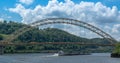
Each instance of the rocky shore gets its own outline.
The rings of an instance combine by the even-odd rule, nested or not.
[[[120,58],[120,54],[116,53],[112,53],[111,56],[112,57],[116,58]]]

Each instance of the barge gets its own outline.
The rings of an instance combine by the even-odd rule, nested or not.
[[[79,55],[90,55],[90,53],[74,53],[76,52],[72,53],[74,52],[70,53],[66,53],[62,51],[59,51],[58,54],[58,56],[66,56]]]

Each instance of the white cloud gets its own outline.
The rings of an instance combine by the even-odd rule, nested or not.
[[[114,33],[119,33],[120,31],[120,24],[117,24],[113,26],[112,31]]]
[[[3,22],[5,20],[2,18],[0,18],[0,22]]]
[[[8,9],[12,12],[15,12],[19,14],[20,14],[20,15],[23,19],[22,23],[23,21],[23,23],[27,23],[31,22],[35,20],[39,20],[43,18],[54,17],[67,17],[81,20],[86,21],[98,23],[104,23],[102,22],[106,23],[117,22],[120,20],[120,13],[117,8],[118,7],[113,6],[112,8],[104,6],[104,5],[99,2],[95,3],[91,2],[80,2],[79,4],[75,4],[75,3],[69,0],[65,0],[67,1],[65,3],[61,2],[59,2],[56,0],[53,0],[49,1],[49,2],[47,6],[44,6],[38,5],[33,9],[26,9],[23,5],[19,4],[16,5],[16,8],[12,8]],[[34,18],[31,18],[32,17]]]
[[[28,24],[35,21],[46,18],[55,17],[63,17],[76,19],[84,21],[99,27],[102,29],[104,29],[104,27],[108,24],[112,24],[107,27],[113,26],[114,23],[119,23],[120,21],[119,22],[120,18],[120,11],[116,8],[118,7],[114,6],[111,8],[104,5],[100,2],[95,3],[91,2],[83,2],[83,1],[78,4],[77,4],[70,0],[65,0],[64,4],[63,2],[59,2],[56,0],[50,0],[46,6],[37,5],[34,9],[27,9],[21,4],[17,4],[15,8],[10,8],[9,11],[17,13],[22,17],[22,22]],[[78,32],[81,30],[79,29],[76,31]],[[105,29],[106,32],[109,29]],[[108,32],[112,34],[112,31]],[[119,32],[120,34],[120,31],[118,31]],[[73,32],[72,30],[71,32]]]
[[[71,33],[72,34],[74,34],[81,37],[92,38],[101,37],[91,31],[88,30],[84,28],[72,25],[67,25],[65,26],[63,27],[65,28],[60,28]],[[92,35],[94,36],[91,36]]]
[[[111,30],[112,31],[111,34],[118,40],[120,40],[120,24],[117,24],[113,25],[113,26]]]
[[[111,26],[106,25],[101,29],[108,33],[112,36],[118,40],[120,40],[120,24],[115,24]]]
[[[28,4],[26,5],[32,4],[34,0],[20,0],[18,1],[24,4]]]

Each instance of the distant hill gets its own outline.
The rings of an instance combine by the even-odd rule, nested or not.
[[[80,37],[69,33],[65,31],[59,29],[53,28],[39,29],[41,30],[34,28],[36,29],[33,29],[24,33],[18,37],[15,41],[18,42],[90,42],[105,43],[110,43],[108,41],[102,38],[97,38],[89,39]],[[0,25],[0,40],[1,40],[5,38],[10,34],[19,29],[25,26],[28,26],[20,23],[10,22],[1,22]]]

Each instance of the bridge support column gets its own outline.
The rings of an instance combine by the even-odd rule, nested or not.
[[[0,45],[0,55],[4,54],[4,46]]]

